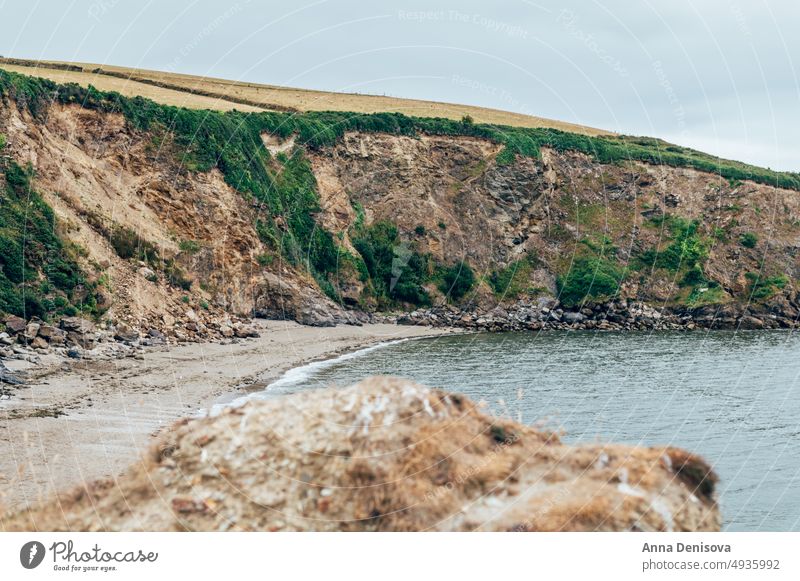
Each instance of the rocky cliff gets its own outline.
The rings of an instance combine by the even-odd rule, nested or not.
[[[798,315],[797,293],[800,178],[721,160],[654,140],[575,136],[551,130],[519,129],[389,115],[226,113],[178,109],[73,86],[64,86],[2,72],[0,188],[4,193],[2,278],[3,311],[38,323],[83,313],[115,333],[135,339],[151,332],[186,340],[209,336],[232,336],[239,319],[254,315],[291,318],[309,324],[359,323],[383,312],[416,312],[407,321],[501,328],[577,325],[605,328],[668,326],[790,327]],[[40,202],[40,218],[21,211],[33,195]],[[57,239],[40,243],[34,225]]]
[[[562,443],[556,435],[488,415],[467,398],[393,378],[373,378],[348,388],[316,391],[230,409],[215,418],[185,420],[160,437],[146,463],[113,481],[92,483],[35,510],[2,518],[6,530],[217,530],[516,531],[718,531],[721,519],[715,499],[716,474],[699,458],[677,448],[646,448],[599,444],[570,446]]]

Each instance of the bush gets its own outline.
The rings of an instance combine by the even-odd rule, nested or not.
[[[579,257],[573,263],[567,274],[557,279],[557,283],[560,301],[566,306],[570,307],[579,305],[589,300],[602,300],[610,298],[616,294],[624,277],[623,271],[615,264],[600,257]]]
[[[422,286],[428,278],[428,259],[422,256],[412,248],[401,243],[397,227],[389,222],[377,222],[368,227],[360,227],[352,236],[353,245],[360,255],[376,296],[388,301],[398,301],[427,306],[430,302],[429,294]]]
[[[672,241],[664,250],[650,249],[640,254],[638,260],[645,265],[657,268],[663,268],[672,272],[676,272],[684,268],[691,270],[705,261],[708,256],[708,242],[698,234],[699,221],[690,221],[674,216],[665,216],[652,221],[655,226],[666,225],[670,231]]]
[[[749,272],[744,275],[749,282],[748,296],[752,300],[764,300],[772,297],[785,287],[789,280],[783,275],[764,277],[756,273]]]
[[[194,240],[182,240],[179,244],[180,251],[185,252],[189,254],[196,254],[201,248],[201,244]]]
[[[516,298],[521,295],[526,294],[531,294],[535,290],[530,287],[530,279],[531,273],[536,261],[534,257],[528,255],[509,264],[504,268],[492,272],[487,279],[487,281],[495,294],[510,298]]]
[[[473,287],[477,281],[474,273],[468,262],[464,261],[455,265],[443,267],[440,272],[441,280],[439,288],[444,294],[457,301],[463,298]]]
[[[158,251],[154,245],[148,241],[142,238],[132,228],[116,225],[112,229],[109,241],[112,246],[119,257],[126,260],[131,259],[143,261],[157,267],[159,256]]]
[[[740,244],[744,247],[752,249],[756,247],[758,239],[757,235],[753,233],[748,232],[741,235],[739,239]]]
[[[64,244],[57,234],[57,221],[52,210],[31,186],[32,169],[20,166],[12,161],[6,161],[3,168],[5,176],[5,191],[0,198],[0,311],[28,318],[36,316],[46,319],[76,310],[74,304],[81,304],[91,312],[96,312],[96,305],[91,294],[95,285],[86,279],[76,261],[74,246]]]

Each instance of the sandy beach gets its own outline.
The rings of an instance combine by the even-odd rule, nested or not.
[[[10,399],[0,402],[0,444],[4,452],[0,457],[0,512],[21,510],[43,500],[54,492],[100,478],[116,477],[146,452],[154,435],[177,420],[225,400],[267,384],[291,368],[384,341],[449,333],[443,329],[378,324],[324,328],[302,326],[292,322],[259,320],[255,325],[262,336],[229,344],[201,343],[146,350],[133,357],[112,360],[52,361],[29,371],[30,383]]]

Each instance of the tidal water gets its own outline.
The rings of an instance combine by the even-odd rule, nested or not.
[[[783,332],[709,332],[599,333],[587,332],[478,334],[398,342],[328,362],[297,369],[269,387],[265,397],[334,385],[348,385],[370,375],[387,374],[411,378],[427,385],[457,391],[487,402],[491,411],[530,424],[565,430],[565,442],[603,441],[647,445],[675,445],[700,454],[712,463],[721,480],[719,491],[726,531],[800,530],[800,335]]]

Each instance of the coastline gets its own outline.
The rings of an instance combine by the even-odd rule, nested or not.
[[[147,452],[156,434],[180,419],[210,408],[224,397],[230,400],[254,391],[254,386],[266,386],[292,369],[317,361],[329,359],[376,344],[399,339],[444,335],[458,332],[451,329],[374,324],[359,326],[310,327],[287,321],[253,321],[254,326],[261,336],[230,343],[195,343],[149,349],[130,357],[108,360],[83,360],[71,363],[59,358],[32,370],[29,382],[10,399],[0,402],[0,443],[7,452],[0,456],[0,512],[23,510],[44,500],[56,492],[101,478],[115,478]]]

